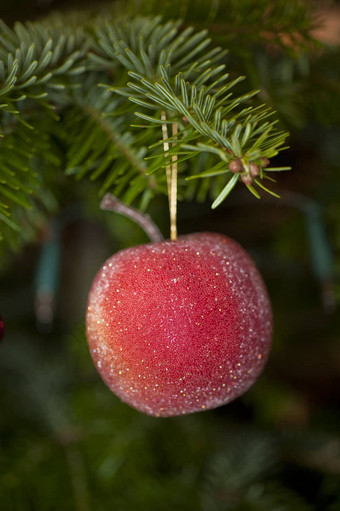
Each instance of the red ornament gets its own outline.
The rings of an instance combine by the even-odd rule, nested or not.
[[[1,316],[0,317],[0,341],[1,341],[4,335],[4,322]]]
[[[103,379],[111,390],[122,400],[138,410],[151,415],[164,417],[191,413],[224,405],[243,394],[256,380],[263,368],[270,349],[272,330],[272,316],[270,303],[262,278],[248,255],[235,241],[218,234],[201,233],[181,237],[177,240],[152,243],[120,251],[107,260],[94,279],[89,297],[87,316],[87,335],[92,357]]]

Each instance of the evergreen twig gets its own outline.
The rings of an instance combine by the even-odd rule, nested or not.
[[[108,14],[90,19],[85,14],[76,21],[70,16],[56,16],[38,22],[16,23],[12,29],[0,22],[0,131],[3,137],[0,143],[0,214],[2,238],[10,248],[18,247],[32,236],[48,212],[57,208],[58,184],[62,180],[51,177],[63,173],[100,182],[99,195],[112,191],[121,200],[144,210],[155,195],[167,193],[165,172],[156,172],[176,162],[178,169],[178,197],[203,200],[209,195],[215,208],[238,182],[244,181],[251,193],[259,194],[254,185],[265,190],[263,180],[267,172],[286,169],[261,164],[282,150],[287,134],[276,127],[272,111],[259,104],[255,91],[247,92],[241,87],[242,78],[226,73],[226,48],[211,45],[211,38],[229,44],[235,55],[249,55],[234,44],[234,35],[243,30],[242,44],[253,44],[254,38],[266,45],[280,41],[288,55],[292,45],[277,32],[279,19],[285,21],[281,28],[294,44],[296,49],[310,45],[309,29],[313,26],[308,11],[296,0],[288,11],[284,0],[272,4],[267,0],[254,4],[254,0],[247,0],[247,6],[229,0],[223,3],[200,0],[198,9],[192,10],[192,0],[171,3],[171,17],[179,10],[185,21],[161,21],[160,16],[155,16],[153,3],[139,0],[142,12],[152,11],[152,17],[136,17],[127,13],[136,0],[131,0],[124,15],[118,5]],[[164,160],[160,130],[154,129],[165,123],[178,126],[178,133],[168,137],[169,148],[168,155]],[[216,30],[217,22],[233,24],[233,31],[225,32],[224,40]],[[23,215],[27,215],[28,207],[32,210],[30,227],[25,233],[21,224]],[[242,171],[233,175],[228,167],[239,158],[243,163]],[[258,165],[260,173],[250,185],[250,164]],[[260,18],[266,22],[258,32],[247,28],[258,25]],[[251,59],[247,56],[245,62],[253,77],[256,71],[248,66]],[[166,20],[168,5],[164,4],[161,9]],[[134,113],[134,105],[138,105],[137,118]],[[248,13],[246,19],[240,15],[241,11]],[[210,33],[203,27],[208,25],[212,28]],[[166,122],[160,117],[164,110]],[[137,126],[139,117],[143,129]],[[105,83],[106,90],[97,85]],[[192,26],[203,28],[197,31]]]

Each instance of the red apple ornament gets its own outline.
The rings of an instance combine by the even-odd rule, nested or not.
[[[234,241],[219,234],[201,233],[181,237],[176,241],[157,242],[122,250],[108,259],[95,278],[89,296],[87,316],[87,335],[92,357],[105,383],[120,399],[140,411],[150,415],[166,417],[192,413],[221,406],[242,395],[256,380],[263,368],[270,349],[272,330],[272,316],[270,303],[262,278],[247,253]]]

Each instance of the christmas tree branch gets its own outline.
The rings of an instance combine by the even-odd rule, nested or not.
[[[136,157],[131,146],[132,145],[125,144],[120,134],[115,131],[112,123],[110,123],[97,110],[90,105],[81,105],[85,113],[90,116],[101,129],[102,131],[109,139],[119,150],[124,158],[137,170],[137,172],[146,177],[149,182],[149,186],[152,188],[154,185],[153,181],[147,174],[147,170],[144,161]]]
[[[76,22],[62,16],[27,24],[17,23],[12,29],[1,23],[0,28],[0,88],[1,102],[0,131],[5,135],[1,142],[0,164],[1,184],[0,211],[3,237],[10,246],[19,246],[25,236],[19,226],[22,212],[30,206],[37,218],[45,208],[42,204],[42,185],[47,175],[66,170],[67,174],[100,182],[100,195],[111,191],[124,202],[145,208],[155,195],[168,193],[164,169],[168,165],[178,174],[178,197],[201,201],[209,194],[214,206],[218,205],[239,182],[245,183],[251,193],[266,191],[263,180],[268,178],[267,173],[287,168],[263,166],[265,158],[271,159],[283,148],[287,134],[278,130],[274,121],[268,119],[274,113],[260,104],[254,93],[239,89],[242,76],[237,77],[238,69],[233,69],[233,80],[226,73],[226,48],[212,46],[207,30],[196,31],[192,26],[182,26],[180,21],[161,22],[160,17],[121,16],[118,7],[103,19],[90,18],[85,15]],[[281,1],[273,7],[268,0],[261,0],[261,16],[266,13],[266,31],[275,26],[286,7]],[[203,10],[211,3],[200,0],[200,13],[196,13],[194,24],[221,21],[226,7],[219,2],[215,12]],[[169,155],[164,159],[163,137],[158,127],[167,124]],[[250,25],[259,17],[259,11],[250,10],[251,14],[242,25],[235,24],[235,30]],[[231,19],[237,18],[244,7],[228,1]],[[243,162],[240,172],[234,174],[229,167],[235,159]],[[307,30],[310,19],[305,15],[297,31]],[[142,121],[142,129],[137,127],[133,105],[138,105],[137,115]],[[56,190],[58,180],[51,180],[50,199]],[[255,166],[259,167],[259,174],[254,179],[249,170]],[[173,4],[175,10],[182,5],[191,6],[191,0]],[[296,13],[285,18],[287,30]],[[186,11],[188,20],[194,13],[191,8]],[[223,45],[232,39],[226,33]],[[178,132],[170,134],[170,123],[174,131],[178,125]],[[204,162],[204,168],[192,162]],[[202,185],[196,185],[195,179],[201,179]],[[145,13],[148,6],[141,0]],[[248,8],[255,0],[247,0]],[[244,42],[252,40],[251,33]],[[106,89],[98,86],[106,83]],[[161,118],[165,111],[166,121]]]

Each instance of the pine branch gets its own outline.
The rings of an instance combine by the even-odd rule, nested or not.
[[[19,114],[21,110],[21,105],[25,100],[32,99],[46,107],[46,98],[49,94],[71,87],[75,77],[85,71],[84,60],[87,45],[87,41],[83,30],[71,30],[66,26],[58,28],[45,26],[46,24],[33,23],[25,25],[17,22],[12,31],[0,19],[0,91],[1,103],[0,108],[15,115]]]
[[[68,148],[65,155],[66,163],[66,174],[75,175],[77,179],[82,179],[88,175],[91,181],[100,180],[101,184],[99,192],[100,196],[109,191],[123,199],[126,203],[131,203],[139,197],[145,208],[159,187],[154,177],[147,175],[147,169],[144,159],[146,149],[141,138],[136,137],[129,127],[130,115],[117,115],[122,102],[115,98],[96,85],[89,86],[86,82],[83,94],[74,96],[74,106],[70,108],[63,119],[63,130],[61,134],[64,144]]]
[[[49,126],[54,123],[53,115],[44,115],[43,119],[37,112],[30,118],[32,129],[28,129],[23,123],[14,123],[8,135],[3,138],[0,144],[0,174],[1,178],[0,187],[0,239],[6,241],[8,249],[18,249],[24,241],[26,243],[34,238],[36,226],[42,226],[45,222],[46,213],[56,211],[57,203],[50,189],[51,184],[60,165],[60,158],[49,133]],[[0,252],[0,262],[6,257],[6,250]]]
[[[265,31],[278,29],[277,20],[285,12],[284,29],[289,33],[294,24],[303,39],[311,24],[306,9],[296,0],[290,12],[282,1],[273,4],[264,0],[254,9],[254,1],[247,0],[249,17],[242,17],[245,7],[231,0],[224,3],[216,2],[212,11],[205,8],[212,3],[200,0],[201,11],[191,9],[191,0],[172,3],[173,9],[181,9],[185,19],[192,17],[195,24],[211,24],[213,30],[211,36],[206,29],[198,31],[174,21],[162,23],[159,17],[143,18],[119,13],[119,6],[103,18],[91,19],[85,15],[80,21],[62,16],[35,23],[16,24],[12,30],[2,23],[0,29],[0,85],[1,105],[0,128],[3,135],[0,156],[1,185],[3,189],[0,211],[5,228],[4,235],[7,240],[11,229],[17,229],[13,223],[17,210],[27,208],[29,203],[37,209],[42,188],[41,173],[35,174],[33,162],[37,156],[54,159],[53,168],[81,179],[98,180],[101,195],[107,191],[115,194],[121,200],[145,208],[154,195],[167,193],[165,168],[174,157],[178,162],[178,199],[203,200],[209,195],[215,208],[239,182],[243,181],[251,193],[259,197],[259,190],[268,191],[265,180],[270,181],[269,172],[285,168],[268,167],[268,160],[282,150],[287,134],[277,129],[273,111],[261,104],[255,91],[247,92],[241,83],[243,77],[226,73],[226,50],[211,44],[211,37],[215,38],[214,22],[232,23],[236,31],[244,30],[243,44],[252,44],[254,33],[248,28],[265,18],[265,29],[257,32],[256,38],[267,46],[269,38]],[[168,156],[164,157],[161,126],[165,123],[179,125],[175,146],[170,136]],[[264,91],[261,100],[277,102],[278,79],[271,97]],[[233,33],[226,31],[223,44],[229,39],[235,55],[242,55],[235,48]],[[64,155],[61,160],[51,143],[51,137],[57,141]],[[20,147],[16,156],[10,159],[10,146]],[[106,84],[106,90],[97,86],[101,83]],[[160,117],[163,110],[166,115],[166,121]],[[145,13],[147,4],[140,0]],[[39,145],[39,139],[45,140],[45,145]],[[25,137],[25,144],[21,144],[20,137]],[[22,237],[21,231],[12,236]],[[134,113],[137,104],[137,118]]]
[[[151,109],[157,115],[151,116],[142,111],[137,111],[135,115],[149,123],[163,125],[161,111],[166,110],[168,122],[174,122],[180,126],[179,141],[169,154],[167,159],[182,155],[189,157],[203,152],[214,153],[225,164],[224,173],[231,173],[230,165],[235,161],[240,161],[239,179],[234,176],[226,183],[215,199],[212,207],[218,206],[230,192],[239,180],[243,181],[251,193],[259,198],[259,193],[253,186],[254,178],[258,176],[255,184],[265,191],[271,193],[259,180],[263,179],[268,160],[278,154],[288,134],[275,129],[276,120],[271,122],[266,119],[274,114],[264,106],[249,106],[249,101],[256,92],[247,93],[235,98],[231,96],[230,89],[240,81],[241,77],[228,83],[228,74],[223,74],[225,65],[219,65],[218,58],[214,72],[209,68],[210,62],[200,55],[201,47],[205,49],[209,41],[203,38],[206,34],[198,34],[202,40],[198,45],[195,36],[188,37],[187,50],[195,53],[195,62],[187,70],[185,65],[182,72],[176,74],[176,58],[182,57],[172,50],[164,53],[164,46],[156,57],[147,61],[143,52],[140,48],[133,51],[133,26],[129,26],[128,34],[131,40],[131,49],[127,44],[127,39],[119,46],[115,38],[118,58],[134,81],[127,84],[127,88],[116,87],[108,89],[119,94],[145,109]],[[155,162],[149,169],[150,173],[169,165],[157,153]],[[201,140],[194,146],[187,143],[191,139],[196,140],[198,135]],[[220,58],[219,49],[211,54]],[[145,44],[141,36],[139,48]],[[199,67],[200,75],[194,78]],[[222,169],[218,167],[218,174],[222,174]],[[204,178],[208,176],[201,174],[197,177]],[[164,58],[165,53],[169,58]],[[194,81],[189,81],[188,76]]]
[[[55,106],[65,102],[70,95],[70,91],[76,84],[76,77],[85,70],[84,61],[87,42],[83,30],[69,28],[65,26],[56,27],[42,23],[29,23],[25,25],[17,22],[12,30],[0,20],[0,113],[0,134],[3,138],[0,142],[0,216],[1,220],[0,237],[5,238],[10,248],[19,247],[21,242],[31,239],[34,232],[33,225],[44,216],[41,212],[45,209],[44,198],[50,197],[48,210],[54,209],[56,204],[49,191],[44,189],[41,170],[35,170],[36,161],[43,157],[45,167],[43,171],[60,164],[51,147],[48,128],[58,118],[54,112]],[[27,215],[31,221],[27,227],[24,212],[31,209]]]
[[[98,25],[95,30],[96,41],[93,52],[89,52],[89,58],[97,62],[98,56],[101,62],[106,62],[111,64],[118,63],[124,69],[138,73],[150,78],[158,75],[161,66],[167,69],[171,66],[172,74],[181,71],[184,78],[190,79],[199,78],[208,66],[212,66],[226,54],[226,50],[218,47],[205,51],[211,41],[205,29],[195,34],[192,26],[180,31],[180,22],[170,21],[162,25],[159,17],[151,18],[136,17],[129,20],[124,23]]]
[[[204,508],[214,510],[226,509],[237,511],[243,509],[260,509],[264,511],[311,511],[309,504],[296,492],[284,485],[281,481],[275,480],[273,474],[278,473],[279,443],[259,433],[248,431],[239,433],[229,433],[229,442],[223,452],[215,453],[210,460],[202,490],[203,496]]]
[[[252,54],[255,45],[265,45],[279,49],[290,56],[303,52],[310,51],[317,45],[310,32],[317,23],[312,14],[311,4],[300,0],[278,0],[272,3],[265,0],[247,0],[240,2],[233,0],[219,0],[212,2],[208,0],[182,0],[164,1],[160,3],[156,0],[130,0],[129,4],[134,12],[143,12],[150,15],[157,12],[164,20],[178,18],[183,20],[184,26],[189,25],[199,30],[203,27],[208,29],[213,41],[229,48],[233,54],[241,55]]]

